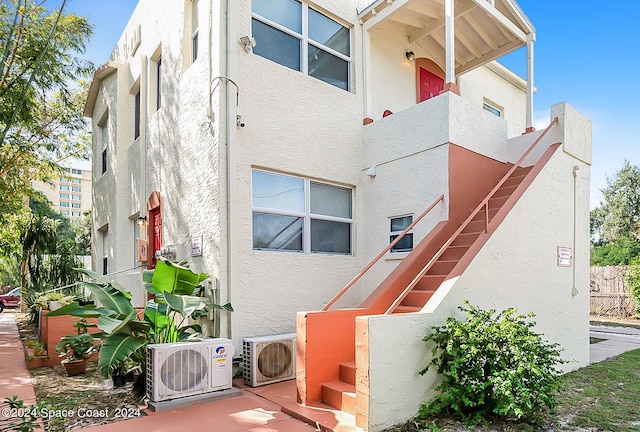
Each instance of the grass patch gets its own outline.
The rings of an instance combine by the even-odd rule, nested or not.
[[[634,350],[605,361],[597,363],[565,375],[563,380],[556,410],[558,416],[570,416],[571,420],[569,424],[573,426],[595,428],[614,432],[621,431],[640,431],[640,371],[640,350]]]
[[[640,348],[566,374],[561,377],[560,391],[557,396],[558,405],[553,413],[548,414],[542,425],[534,425],[521,422],[512,422],[490,419],[487,425],[471,429],[445,415],[429,418],[425,420],[414,419],[386,430],[388,432],[467,431],[579,431],[589,430],[596,431],[625,432],[640,431],[640,366]]]

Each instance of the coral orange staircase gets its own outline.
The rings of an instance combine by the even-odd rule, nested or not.
[[[479,168],[476,177],[469,180],[467,165],[453,169],[450,162],[449,220],[439,223],[388,276],[357,309],[328,310],[341,296],[423,217],[445,199],[441,195],[399,236],[350,282],[321,311],[298,313],[298,347],[303,349],[299,356],[298,383],[299,401],[306,404],[321,402],[346,412],[356,414],[356,376],[355,349],[355,320],[357,316],[384,314],[412,313],[421,311],[443,282],[461,274],[469,264],[561,144],[550,145],[534,165],[522,168],[522,163],[557,121],[556,118],[515,164],[483,160],[481,155],[470,156],[465,154]],[[332,349],[327,350],[327,340],[331,340]],[[467,151],[450,149],[450,153]],[[460,184],[452,185],[456,180]]]

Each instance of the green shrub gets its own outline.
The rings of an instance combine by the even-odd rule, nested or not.
[[[563,363],[558,345],[549,343],[531,329],[536,324],[525,320],[535,315],[519,315],[512,307],[494,316],[495,310],[484,311],[465,302],[465,307],[458,308],[467,314],[467,321],[459,321],[452,317],[448,318],[445,326],[432,328],[435,332],[425,337],[423,341],[436,343],[432,350],[433,358],[419,374],[425,374],[429,368],[435,367],[444,379],[436,389],[439,393],[435,400],[421,409],[421,416],[449,412],[470,424],[485,422],[491,416],[515,419],[537,420],[544,411],[556,405],[555,392],[558,386],[556,365]]]

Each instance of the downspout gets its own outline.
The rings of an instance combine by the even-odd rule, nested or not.
[[[578,291],[576,285],[576,262],[575,257],[576,253],[576,249],[577,209],[577,182],[578,170],[581,168],[577,165],[573,167],[573,253],[572,251],[573,259],[573,279],[572,296],[574,297],[578,295]]]
[[[232,287],[234,280],[234,268],[233,261],[235,254],[235,242],[233,217],[235,208],[233,205],[232,193],[235,189],[235,177],[232,173],[232,169],[235,174],[235,158],[231,150],[235,147],[236,117],[236,113],[232,113],[232,109],[235,105],[233,101],[232,83],[226,80],[226,134],[227,138],[226,161],[226,172],[227,224],[227,302],[231,304],[231,297]],[[235,2],[232,0],[227,0],[226,62],[226,77],[232,77],[235,73],[235,58],[232,52],[232,40],[235,40],[237,19],[236,18]],[[232,321],[231,313],[227,312],[227,337],[231,340],[232,333],[231,329]]]

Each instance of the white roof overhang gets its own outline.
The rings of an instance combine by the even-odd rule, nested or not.
[[[455,74],[459,75],[494,60],[535,40],[535,28],[514,0],[454,0],[455,52]],[[359,21],[367,31],[378,29],[407,36],[410,43],[418,45],[438,64],[444,68],[446,59],[445,38],[445,0],[377,0],[359,13]]]

